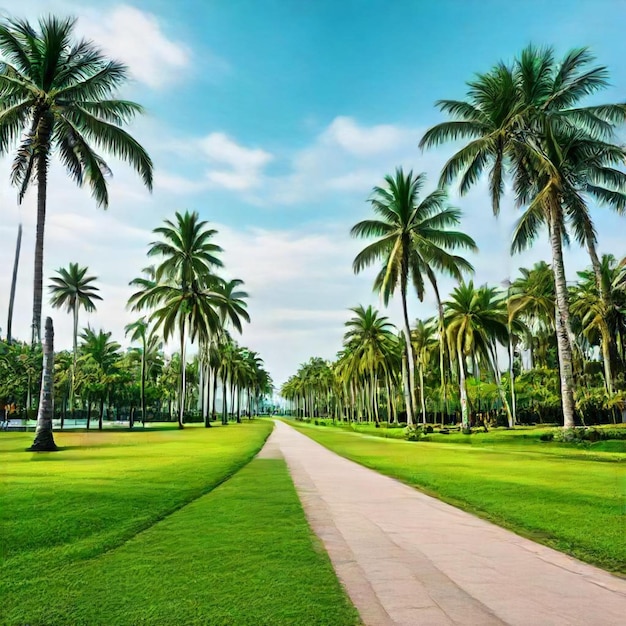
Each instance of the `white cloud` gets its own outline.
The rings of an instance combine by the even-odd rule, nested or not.
[[[160,88],[174,80],[189,66],[191,53],[186,45],[168,38],[163,31],[161,24],[156,16],[128,5],[118,5],[110,12],[104,14],[99,11],[86,11],[80,18],[78,27],[80,31],[99,45],[107,55],[124,62],[128,65],[132,75],[138,82],[145,84],[152,88]]]
[[[368,127],[359,126],[351,117],[339,116],[334,119],[328,128],[321,136],[321,143],[326,144],[331,147],[338,146],[346,152],[360,158],[368,157],[395,150],[405,140],[405,133],[402,128],[387,124]]]
[[[259,148],[248,148],[239,144],[223,133],[213,132],[199,142],[202,152],[212,166],[218,169],[211,168],[207,173],[207,180],[216,186],[238,191],[245,191],[260,185],[263,169],[274,158],[271,154]],[[219,169],[225,166],[228,169]]]

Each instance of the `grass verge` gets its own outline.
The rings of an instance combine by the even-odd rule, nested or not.
[[[187,624],[252,625],[329,624],[344,626],[360,624],[358,616],[338,583],[327,555],[310,530],[283,460],[256,459],[228,481],[117,548],[94,559],[76,563],[49,577],[46,585],[30,585],[18,603],[14,604],[7,623],[14,624],[157,625]]]
[[[320,427],[289,421],[291,425],[338,454],[403,481],[441,499],[530,538],[617,573],[626,574],[626,543],[624,539],[624,527],[626,499],[626,468],[626,455],[603,453],[602,461],[596,460],[586,451],[561,447],[556,455],[554,446],[535,440],[526,440],[516,445],[514,435],[507,435],[507,445],[484,446],[449,443],[417,443],[370,437],[329,427]]]

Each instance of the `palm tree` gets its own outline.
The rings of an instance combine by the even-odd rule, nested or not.
[[[512,250],[517,251],[533,243],[542,225],[547,226],[552,252],[557,312],[555,320],[561,382],[564,427],[571,428],[574,424],[574,392],[572,357],[573,336],[570,328],[569,309],[562,250],[563,239],[567,236],[566,225],[570,224],[578,241],[586,244],[593,259],[596,239],[585,198],[591,197],[622,212],[626,209],[626,175],[614,167],[625,160],[624,149],[615,144],[615,129],[626,120],[626,105],[579,106],[580,99],[607,86],[608,73],[605,67],[589,67],[595,58],[585,49],[571,50],[558,64],[550,48],[539,50],[531,46],[526,48],[511,67],[502,63],[486,74],[480,75],[470,84],[466,101],[443,100],[438,102],[439,108],[454,118],[429,130],[421,141],[421,147],[436,145],[450,140],[469,139],[469,143],[447,162],[441,176],[441,183],[448,183],[460,176],[460,190],[463,194],[478,181],[484,171],[488,169],[493,211],[498,214],[506,173],[511,172],[517,205],[527,207],[515,230]]]
[[[43,368],[35,439],[32,445],[28,450],[37,452],[46,451],[54,451],[58,450],[53,437],[52,421],[53,417],[54,377],[54,335],[52,319],[47,316],[45,327],[45,339],[43,347]]]
[[[18,146],[14,156],[11,180],[18,188],[18,198],[22,200],[31,182],[37,181],[37,226],[36,230],[32,343],[40,341],[42,298],[44,239],[49,161],[53,153],[57,153],[72,179],[80,186],[88,182],[97,204],[106,207],[109,201],[106,178],[111,170],[94,146],[130,163],[139,174],[148,189],[152,188],[152,163],[147,153],[122,127],[143,110],[137,103],[111,97],[126,80],[128,73],[126,65],[106,59],[94,44],[86,40],[74,40],[75,19],[50,16],[40,20],[37,28],[25,21],[7,19],[0,22],[0,124],[0,155],[7,154],[18,141]]]
[[[508,339],[508,317],[504,303],[496,289],[485,286],[475,289],[472,281],[456,286],[445,305],[446,329],[448,342],[453,359],[457,361],[462,418],[462,428],[469,431],[470,425],[466,381],[466,360],[471,357],[476,363],[480,360],[484,362],[493,375],[509,419],[509,427],[513,425],[509,406],[502,388],[497,357],[496,340],[505,346]]]
[[[420,396],[420,400],[422,415],[422,423],[426,424],[426,408],[425,391],[424,374],[437,344],[437,326],[434,320],[431,319],[426,321],[418,319],[415,323],[411,336],[414,350],[417,359],[419,378]]]
[[[220,312],[225,305],[226,298],[220,290],[222,282],[213,270],[223,266],[217,255],[222,249],[210,240],[217,232],[207,227],[209,223],[200,220],[196,212],[187,212],[183,214],[176,212],[176,221],[165,220],[164,225],[152,231],[161,236],[161,240],[151,243],[148,255],[162,257],[154,273],[154,281],[149,278],[133,282],[142,288],[128,300],[135,311],[147,307],[157,307],[150,319],[155,322],[155,330],[162,327],[163,337],[166,342],[178,327],[180,343],[181,368],[178,423],[180,428],[184,428],[185,383],[186,371],[185,363],[187,334],[192,343],[198,336],[203,342],[220,331],[222,324]]]
[[[111,340],[112,333],[101,330],[97,332],[87,326],[80,335],[82,342],[80,348],[82,354],[81,360],[90,371],[91,377],[91,382],[96,390],[100,400],[99,421],[99,431],[103,428],[104,409],[105,401],[113,381],[117,363],[120,357],[120,344]],[[91,405],[91,399],[88,397],[88,410]]]
[[[531,359],[531,369],[534,365],[533,336],[539,332],[554,333],[555,327],[555,296],[554,277],[551,267],[542,260],[529,269],[520,267],[520,276],[511,283],[509,302],[511,319],[520,319],[524,322],[527,329],[528,346]]]
[[[57,269],[57,275],[50,278],[52,284],[48,287],[52,295],[51,303],[54,308],[65,306],[67,311],[73,315],[73,349],[72,376],[69,401],[70,411],[74,410],[75,375],[77,354],[78,326],[78,315],[81,307],[88,312],[93,312],[96,308],[94,301],[103,299],[96,293],[99,289],[92,284],[98,278],[94,276],[85,276],[89,268],[80,266],[76,263],[70,263],[67,269],[63,268]]]
[[[379,371],[386,372],[386,361],[394,343],[395,335],[395,328],[385,316],[380,316],[379,312],[370,306],[366,309],[361,305],[350,309],[355,315],[345,323],[344,346],[350,349],[355,367],[352,371],[352,376],[360,374],[364,380],[364,394],[367,399],[368,414],[373,409],[375,423],[379,423],[379,405],[378,401],[379,379]]]
[[[142,425],[145,425],[146,411],[146,404],[145,389],[147,370],[148,354],[158,349],[158,341],[149,328],[149,324],[144,316],[132,323],[128,324],[125,328],[125,335],[130,335],[131,341],[139,341],[141,344],[141,368],[140,397],[142,416]]]
[[[408,284],[411,279],[420,302],[424,298],[425,280],[429,281],[439,300],[436,272],[443,272],[460,280],[464,271],[470,272],[474,270],[467,260],[450,252],[459,249],[477,250],[474,240],[464,233],[448,229],[459,224],[461,212],[457,209],[447,206],[447,196],[444,190],[438,189],[420,200],[420,194],[425,182],[425,174],[414,175],[412,171],[405,175],[402,169],[398,167],[394,177],[387,175],[385,179],[386,187],[374,187],[370,202],[379,219],[365,220],[356,224],[351,231],[352,236],[364,238],[378,238],[357,255],[352,266],[356,274],[377,261],[383,261],[383,267],[377,276],[373,288],[382,293],[385,306],[396,289],[400,289],[403,314],[405,342],[408,364],[408,385],[405,389],[408,423],[413,425],[415,412],[415,396],[414,357],[411,343],[407,299]]]
[[[583,334],[592,341],[598,337],[603,358],[606,389],[610,397],[614,392],[613,372],[618,369],[619,350],[623,343],[623,338],[626,333],[626,315],[624,311],[626,304],[626,294],[618,287],[624,273],[619,267],[614,255],[603,255],[600,264],[600,279],[602,288],[598,291],[595,270],[578,272],[579,281],[574,289],[571,308],[573,314],[578,316],[582,322]],[[606,307],[609,302],[610,308]]]

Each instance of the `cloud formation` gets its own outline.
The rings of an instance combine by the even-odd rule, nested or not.
[[[175,80],[189,65],[192,54],[186,45],[168,38],[164,32],[161,24],[156,16],[128,5],[118,5],[112,11],[105,13],[87,10],[79,19],[78,30],[87,37],[97,42],[106,54],[127,64],[134,80],[156,89],[161,88]]]

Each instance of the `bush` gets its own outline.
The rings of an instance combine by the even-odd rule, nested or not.
[[[405,437],[407,441],[418,441],[423,438],[424,434],[422,427],[418,426],[418,427],[408,429]]]
[[[618,427],[608,428],[580,427],[581,428],[566,429],[558,430],[554,435],[554,440],[558,441],[579,443],[586,442],[594,442],[606,440],[622,440],[626,439],[626,428],[616,428]]]
[[[554,439],[555,433],[551,432],[545,432],[547,433],[542,433],[539,438],[542,441],[551,441]]]

